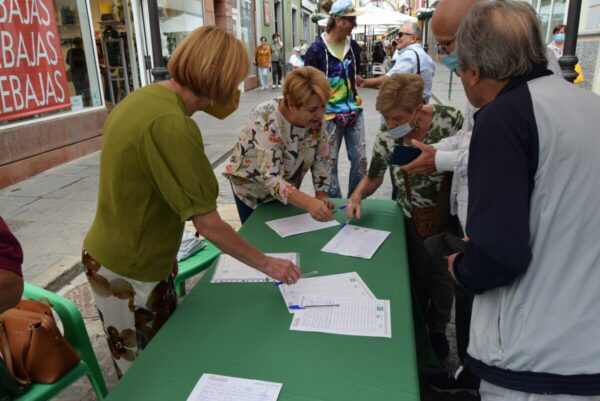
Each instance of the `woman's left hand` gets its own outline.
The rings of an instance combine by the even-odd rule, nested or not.
[[[328,193],[321,192],[323,193],[317,193],[316,195],[316,199],[319,200],[325,204],[329,209],[329,210],[333,210],[335,208],[335,204],[330,200],[327,194]]]

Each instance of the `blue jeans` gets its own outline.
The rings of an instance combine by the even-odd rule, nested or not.
[[[269,84],[269,77],[268,79],[269,72],[269,68],[267,67],[259,67],[258,70],[259,74],[259,78],[262,90],[268,88]]]
[[[342,194],[338,177],[338,157],[342,139],[345,140],[347,154],[351,165],[349,179],[349,184],[348,197],[353,193],[361,180],[367,174],[367,166],[365,136],[365,126],[362,112],[354,125],[344,126],[337,125],[333,120],[327,121],[327,129],[329,137],[330,156],[331,160],[330,177],[330,188],[327,195],[331,198],[341,198]]]

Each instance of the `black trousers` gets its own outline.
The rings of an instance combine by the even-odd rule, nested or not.
[[[275,85],[281,85],[282,79],[282,69],[281,62],[277,61],[278,62],[272,62],[272,84]]]

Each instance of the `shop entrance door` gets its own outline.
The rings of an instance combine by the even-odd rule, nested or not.
[[[112,107],[132,91],[140,87],[141,83],[137,51],[135,41],[134,15],[131,8],[131,0],[89,0],[91,11],[92,20],[104,91],[104,97],[108,106]]]

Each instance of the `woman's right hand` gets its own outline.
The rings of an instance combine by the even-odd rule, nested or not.
[[[329,208],[323,201],[313,198],[311,201],[307,210],[313,219],[323,222],[330,221],[333,219],[332,211]]]
[[[267,261],[260,270],[269,276],[279,281],[289,284],[293,284],[297,282],[301,275],[301,269],[289,260],[271,257],[267,257]]]
[[[362,197],[355,192],[350,198],[344,211],[348,219],[361,219],[361,201]]]

